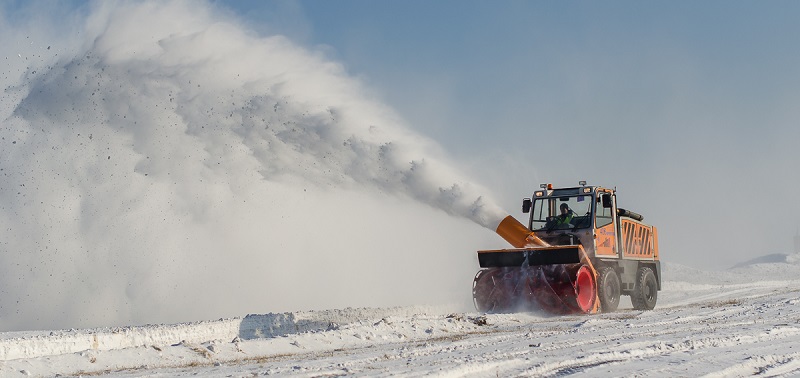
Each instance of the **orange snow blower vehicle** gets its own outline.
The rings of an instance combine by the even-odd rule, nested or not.
[[[656,227],[644,224],[642,215],[617,207],[616,190],[595,186],[587,186],[584,180],[576,187],[554,189],[552,184],[545,184],[529,198],[523,199],[522,210],[530,215],[527,227],[511,216],[505,217],[495,231],[515,248],[477,251],[481,269],[475,276],[473,284],[473,297],[476,308],[482,312],[540,311],[553,314],[612,312],[618,308],[621,294],[630,296],[633,307],[638,310],[650,310],[654,308],[661,285],[661,275]]]

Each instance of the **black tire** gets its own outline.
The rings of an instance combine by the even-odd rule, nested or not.
[[[631,301],[635,310],[651,310],[655,307],[657,300],[658,284],[654,273],[652,269],[648,267],[640,267],[637,272],[637,277],[633,291],[631,294]]]
[[[491,268],[481,270],[477,273],[473,283],[473,299],[476,309],[480,312],[487,313],[508,312],[512,307],[513,303],[511,295],[512,295],[515,281],[509,282],[507,278],[510,268]]]
[[[601,309],[604,313],[616,311],[620,301],[621,289],[621,285],[619,277],[615,270],[611,267],[605,267],[600,270],[598,284],[598,294],[600,301]]]

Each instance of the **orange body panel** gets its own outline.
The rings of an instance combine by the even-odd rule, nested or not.
[[[658,238],[658,236],[657,228],[653,225],[652,227],[653,234],[653,238],[654,256],[655,260],[659,260]]]
[[[623,253],[623,257],[627,258],[644,259],[658,259],[656,233],[654,227],[635,222],[628,219],[621,219],[620,224]]]
[[[616,235],[613,223],[607,225],[597,229],[595,244],[596,244],[595,255],[602,256],[615,256],[616,254],[615,248],[616,242]]]

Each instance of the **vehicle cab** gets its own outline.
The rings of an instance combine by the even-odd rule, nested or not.
[[[598,255],[612,257],[618,255],[617,226],[618,221],[615,195],[614,190],[595,186],[586,186],[585,181],[581,181],[579,187],[553,189],[552,184],[542,184],[541,189],[533,193],[532,197],[523,199],[523,212],[530,214],[528,228],[543,240],[553,245],[582,245],[590,256]]]

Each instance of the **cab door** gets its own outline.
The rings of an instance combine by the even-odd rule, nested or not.
[[[619,257],[616,234],[617,226],[612,194],[610,191],[598,190],[594,201],[595,211],[595,256]]]

